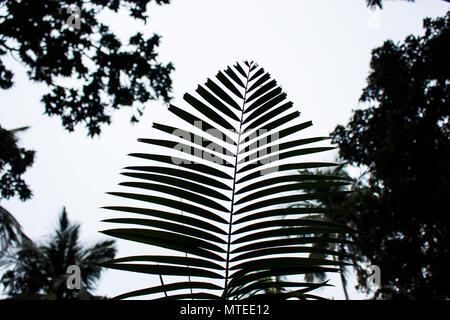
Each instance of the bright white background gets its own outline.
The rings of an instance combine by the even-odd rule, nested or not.
[[[441,0],[419,0],[414,4],[401,1],[385,1],[384,10],[376,12],[367,9],[364,0],[341,1],[329,0],[300,1],[294,0],[230,0],[226,1],[210,0],[173,0],[169,6],[150,6],[150,18],[147,25],[134,22],[126,15],[105,14],[104,18],[124,40],[139,30],[150,36],[154,31],[161,35],[160,60],[175,63],[176,71],[172,74],[174,104],[182,105],[180,101],[184,92],[192,92],[209,77],[237,60],[250,59],[259,63],[281,84],[288,97],[302,113],[302,121],[312,120],[315,126],[307,132],[312,136],[329,134],[337,124],[346,124],[354,108],[363,107],[357,103],[368,74],[371,50],[387,40],[402,41],[408,34],[423,34],[422,21],[425,17],[443,16],[450,6]],[[74,134],[63,130],[59,119],[46,117],[39,99],[46,91],[45,86],[28,82],[22,65],[9,58],[8,63],[15,73],[15,85],[13,89],[0,92],[0,120],[3,127],[9,129],[31,125],[30,130],[20,135],[20,143],[24,148],[37,150],[35,162],[24,177],[34,192],[34,198],[26,202],[16,200],[2,201],[2,205],[14,214],[28,236],[36,240],[54,229],[62,207],[66,206],[70,218],[82,224],[81,238],[87,245],[104,238],[97,232],[108,227],[98,221],[113,216],[98,207],[114,204],[112,197],[105,195],[106,191],[115,191],[117,183],[124,179],[119,176],[120,168],[137,163],[126,154],[143,149],[135,139],[139,137],[150,137],[149,129],[153,121],[163,123],[169,120],[166,106],[159,102],[149,103],[139,125],[131,125],[129,109],[114,113],[112,126],[104,127],[100,138],[89,139],[83,126],[78,128]],[[110,296],[158,283],[157,277],[117,271],[105,271],[95,293]],[[343,299],[343,294],[338,277],[332,276],[331,281],[337,287],[324,289],[318,293],[330,298]],[[118,256],[140,253],[140,246],[120,240]],[[352,298],[356,299],[365,297],[354,290],[354,281],[350,281],[349,291]],[[327,153],[321,160],[333,160],[335,154]]]

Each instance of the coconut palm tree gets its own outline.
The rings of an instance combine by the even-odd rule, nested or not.
[[[8,254],[6,258],[11,269],[5,273],[1,280],[7,294],[14,299],[91,299],[96,298],[88,291],[93,288],[101,273],[101,268],[99,264],[114,258],[116,251],[113,240],[99,242],[90,247],[84,247],[80,244],[79,237],[80,225],[71,223],[64,208],[60,214],[57,228],[43,244],[39,245],[31,241],[25,241],[12,253]],[[81,284],[81,290],[68,289],[66,282],[69,276],[66,269],[71,265],[76,265],[80,268]]]
[[[22,178],[22,176],[29,167],[33,164],[35,153],[35,151],[22,148],[18,145],[19,137],[19,133],[23,132],[29,129],[29,127],[22,127],[8,130],[3,128],[0,125],[0,195],[1,199],[8,199],[17,196],[23,201],[27,200],[32,197],[32,192]]]

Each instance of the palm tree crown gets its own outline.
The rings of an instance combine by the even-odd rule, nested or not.
[[[80,225],[71,223],[64,208],[59,218],[57,229],[45,243],[38,245],[30,241],[23,242],[13,254],[9,254],[8,265],[14,267],[5,273],[1,281],[8,295],[13,298],[42,299],[89,299],[94,297],[87,291],[92,289],[101,274],[101,268],[98,264],[114,258],[116,251],[113,241],[101,241],[90,247],[84,247],[80,244],[79,237]],[[80,269],[82,289],[78,290],[72,290],[67,287],[68,274],[66,269],[71,265],[77,265]]]

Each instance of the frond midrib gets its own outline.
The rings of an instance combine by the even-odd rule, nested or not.
[[[235,200],[238,169],[238,163],[240,147],[241,142],[242,130],[244,119],[245,108],[247,95],[248,91],[248,85],[250,81],[251,65],[249,65],[247,74],[244,94],[240,120],[239,122],[239,126],[235,156],[235,160],[233,176],[232,183],[232,193],[230,209],[229,228],[228,230],[227,253],[225,271],[225,282],[223,294],[223,298],[226,300],[228,299],[227,290],[228,292],[229,278],[230,264],[231,242],[233,219]]]

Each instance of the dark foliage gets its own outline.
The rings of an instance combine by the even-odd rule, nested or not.
[[[161,38],[156,34],[147,39],[138,31],[124,46],[107,25],[99,21],[99,13],[107,9],[117,12],[121,8],[128,9],[133,18],[146,21],[147,6],[152,0],[95,0],[91,1],[71,0],[60,1],[46,0],[36,1],[0,0],[2,11],[0,18],[0,57],[9,53],[25,66],[30,80],[46,84],[51,91],[42,97],[46,115],[59,116],[65,129],[73,131],[76,125],[84,123],[90,136],[99,135],[102,125],[110,123],[111,112],[124,106],[133,108],[132,122],[137,121],[143,110],[143,104],[148,101],[161,98],[167,103],[170,99],[171,84],[170,73],[174,68],[171,64],[163,64],[158,61],[156,49]],[[4,61],[0,59],[0,88],[7,89],[13,87],[13,73],[5,66]],[[64,78],[77,79],[80,85],[68,87],[61,83]],[[158,4],[169,3],[169,0],[154,0]],[[78,17],[80,23],[78,28],[74,23]],[[80,16],[74,11],[77,6],[80,10]]]
[[[29,199],[31,196],[31,191],[22,178],[22,176],[28,168],[33,164],[35,151],[27,150],[18,146],[18,141],[16,135],[18,131],[25,129],[8,130],[4,129],[0,126],[0,190],[2,198],[8,199],[17,195],[23,200]]]
[[[363,91],[360,101],[372,103],[370,108],[355,111],[347,126],[338,126],[331,135],[340,148],[340,156],[355,165],[368,167],[370,175],[367,186],[361,189],[352,196],[351,205],[357,213],[349,221],[360,233],[357,240],[361,255],[382,269],[382,287],[377,294],[386,298],[435,298],[450,297],[450,251],[450,220],[446,208],[450,193],[448,156],[450,152],[449,118],[450,52],[450,12],[445,17],[424,21],[425,34],[419,37],[409,36],[401,45],[388,41],[372,52],[371,70],[367,86]]]

